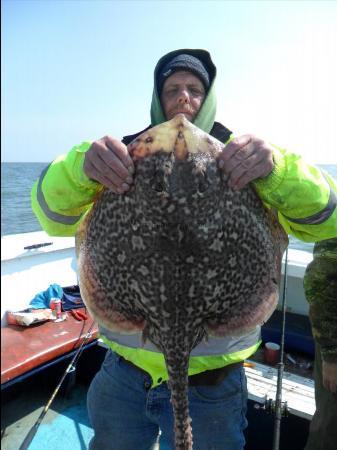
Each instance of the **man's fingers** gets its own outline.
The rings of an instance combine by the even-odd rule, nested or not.
[[[252,167],[248,170],[241,166],[231,175],[228,182],[229,186],[233,188],[234,190],[241,189],[249,183],[254,180],[261,178],[266,175],[265,165],[263,161]]]
[[[225,146],[224,150],[220,156],[219,157],[219,161],[221,167],[221,165],[225,166],[228,161],[230,161],[233,156],[241,149],[246,146],[250,143],[252,139],[252,135],[242,135],[244,136],[237,137],[235,138]],[[223,164],[220,163],[220,161],[223,161]]]
[[[225,172],[229,174],[233,172],[237,167],[242,166],[248,169],[252,164],[252,159],[254,156],[254,146],[249,143],[244,146],[240,148],[234,153],[233,153],[231,158],[227,160],[224,166]]]
[[[252,156],[242,161],[239,161],[237,165],[230,171],[228,172],[229,174],[228,184],[230,187],[234,187],[237,183],[239,179],[240,179],[244,176],[250,173],[254,175],[256,171],[256,166],[260,163],[258,155],[254,154]]]
[[[272,155],[266,157],[263,152],[260,153],[252,153],[248,158],[243,160],[230,172],[229,176],[228,185],[233,188],[240,189],[253,180],[267,176],[273,168],[273,164]]]
[[[124,180],[116,173],[115,169],[113,169],[105,163],[106,162],[97,158],[93,161],[93,165],[95,169],[97,174],[102,178],[103,178],[107,180],[112,184],[118,186],[122,184]]]
[[[125,180],[130,174],[134,169],[133,162],[129,154],[126,146],[118,140],[113,138],[109,136],[106,136],[100,140],[96,142],[96,148],[94,153],[92,154],[96,155],[97,154],[107,167],[105,172],[106,176],[109,172],[109,169],[112,169],[121,179]]]
[[[124,167],[130,172],[128,173],[132,173],[134,169],[134,164],[132,159],[127,149],[126,145],[119,141],[109,136],[107,136],[103,139],[105,139],[105,143],[106,145],[121,162],[123,167]]]
[[[86,161],[86,174],[92,179],[107,187],[113,191],[113,192],[117,193],[118,191],[119,185],[122,183],[115,183],[113,182],[97,169],[94,164],[93,165],[90,161]]]
[[[235,189],[240,189],[250,182],[258,178],[262,178],[268,175],[272,170],[274,165],[271,146],[264,141],[251,135],[245,135],[235,139],[226,146],[219,157],[219,167],[229,176],[228,181],[229,186]]]
[[[132,179],[128,170],[124,164],[114,152],[110,150],[103,150],[99,155],[100,159],[95,162],[96,167],[108,178],[115,183],[115,179],[118,184],[121,182],[118,180],[126,180],[129,176],[132,181]]]
[[[116,192],[116,191],[121,193],[128,190],[133,181],[132,174],[134,170],[133,162],[128,152],[127,148],[124,144],[113,138],[107,136],[94,142],[90,148],[86,153],[83,167],[86,174],[91,178],[97,181]]]

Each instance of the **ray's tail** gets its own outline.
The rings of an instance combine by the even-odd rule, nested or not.
[[[171,400],[174,416],[175,450],[192,450],[192,434],[191,419],[189,415],[188,392],[188,366],[189,354],[179,349],[178,352],[171,352],[165,355],[166,362],[169,378],[169,387],[171,391]]]

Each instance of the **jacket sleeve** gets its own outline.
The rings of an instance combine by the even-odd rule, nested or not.
[[[58,157],[48,166],[43,170],[39,178],[33,186],[31,193],[32,208],[42,227],[49,235],[58,236],[73,236],[85,215],[90,209],[96,195],[102,190],[103,186],[87,177],[83,170],[83,165],[85,152],[89,149],[91,143],[85,142],[80,145],[73,147],[69,153]]]
[[[313,261],[307,266],[303,282],[305,294],[310,307],[309,314],[312,326],[312,330],[314,338],[320,344],[322,360],[329,362],[337,362],[337,238],[326,240],[315,244],[313,255],[314,255]]]
[[[305,242],[314,242],[337,237],[337,182],[329,174],[315,166],[307,164],[300,156],[274,146],[273,156],[275,165],[273,171],[265,178],[254,182],[255,187],[261,199],[267,206],[277,210],[279,220],[286,232]]]

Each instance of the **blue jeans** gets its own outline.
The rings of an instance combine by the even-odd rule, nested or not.
[[[160,428],[160,450],[174,450],[173,414],[170,399],[170,391],[165,382],[153,389],[149,389],[152,379],[126,363],[120,356],[109,350],[100,370],[93,379],[88,392],[88,410],[90,421],[95,433],[89,445],[89,450],[149,450],[156,440]],[[242,450],[245,443],[243,431],[247,424],[246,417],[247,395],[246,380],[243,367],[239,366],[231,371],[220,385],[214,386],[189,386],[189,395],[190,415],[192,419],[193,450]]]

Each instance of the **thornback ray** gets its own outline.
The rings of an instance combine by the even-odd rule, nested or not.
[[[172,404],[175,420],[175,446],[177,450],[192,450],[192,426],[188,405],[188,364],[190,353],[195,346],[209,336],[244,335],[267,320],[277,306],[282,256],[288,242],[287,236],[272,213],[266,209],[251,185],[237,192],[228,187],[226,175],[218,167],[217,160],[225,145],[196,127],[180,114],[171,120],[148,130],[127,146],[135,165],[134,184],[127,193],[118,195],[105,188],[96,200],[92,209],[81,225],[76,238],[80,287],[84,302],[97,322],[109,330],[125,333],[142,333],[144,342],[147,338],[163,353],[168,373]]]

